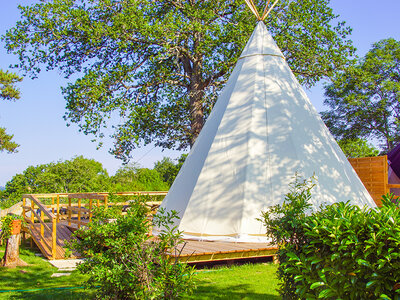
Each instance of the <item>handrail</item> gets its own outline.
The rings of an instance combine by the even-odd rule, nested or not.
[[[48,211],[47,212],[47,207],[43,206],[43,204],[32,194],[29,194],[24,196],[27,196],[24,198],[28,198],[34,202],[38,207],[41,211],[43,211],[46,216],[50,219],[56,218],[56,216],[52,213]]]
[[[68,198],[83,199],[91,199],[106,200],[104,199],[108,196],[104,194],[100,194],[84,193],[74,193],[72,194],[68,194]]]
[[[53,259],[57,258],[56,257],[57,235],[57,229],[56,225],[57,221],[57,217],[53,213],[49,212],[45,206],[32,194],[27,194],[23,199],[23,217],[27,224],[29,224],[31,233],[36,232],[40,239],[46,246],[50,252]],[[52,225],[51,228],[44,221],[44,214],[50,219]],[[51,245],[46,241],[45,236],[45,232],[51,235]],[[40,231],[35,228],[35,217],[39,221],[40,227]],[[40,216],[35,210],[35,204],[40,211]],[[28,198],[30,201],[30,206],[25,205]],[[26,214],[27,212],[30,212],[30,220]]]
[[[137,191],[133,192],[118,192],[114,193],[104,192],[93,192],[73,193],[58,193],[38,194],[23,194],[22,197],[30,197],[28,196],[33,195],[37,198],[44,198],[60,196],[61,197],[68,197],[68,195],[73,194],[88,194],[97,195],[101,194],[102,195],[106,194],[110,195],[111,194],[120,196],[141,195],[165,195],[169,192],[167,191]]]
[[[22,195],[23,199],[24,197],[26,198],[32,195],[33,195],[37,198],[46,198],[59,196],[63,197],[67,197],[68,195],[68,193],[50,193],[48,194],[24,194]]]

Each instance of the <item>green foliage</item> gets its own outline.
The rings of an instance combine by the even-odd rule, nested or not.
[[[16,83],[22,81],[22,78],[13,73],[9,73],[8,71],[4,71],[0,69],[0,100],[15,100],[20,98],[20,94],[19,90],[15,86]],[[12,140],[13,136],[6,133],[5,128],[0,127],[0,152],[5,151],[9,153],[13,153],[17,152],[19,145]]]
[[[391,150],[400,140],[399,120],[400,106],[400,42],[393,39],[386,39],[375,43],[366,56],[344,72],[338,74],[331,84],[326,87],[326,97],[325,104],[329,106],[330,110],[323,112],[322,117],[333,134],[339,139],[373,138],[380,142],[385,150]]]
[[[374,147],[375,146],[369,145],[367,141],[360,139],[356,138],[358,139],[343,139],[337,142],[346,156],[347,158],[351,158],[368,157],[376,156],[379,154],[379,150]]]
[[[55,163],[46,164],[28,167],[22,174],[15,175],[10,181],[6,183],[5,189],[2,193],[2,197],[9,199],[8,205],[15,203],[21,200],[21,195],[27,193],[55,193],[88,192],[96,192],[107,191],[109,188],[109,178],[107,172],[102,166],[102,164],[92,159],[87,159],[79,156],[70,160],[62,161]]]
[[[327,207],[321,211],[313,214],[304,225],[305,231],[305,236],[309,239],[309,243],[303,247],[302,254],[298,256],[294,256],[289,260],[295,267],[290,271],[295,277],[298,288],[297,292],[300,297],[314,298],[357,299],[394,299],[400,295],[400,290],[396,288],[400,280],[400,255],[398,247],[400,240],[400,210],[394,205],[384,206],[378,210],[366,208],[361,209],[357,206],[342,202]]]
[[[175,212],[165,214],[162,210],[149,222],[148,211],[143,200],[133,202],[124,217],[117,209],[108,209],[100,208],[95,212],[92,225],[87,229],[78,230],[75,235],[80,238],[75,240],[70,244],[70,250],[80,252],[86,259],[77,267],[81,273],[89,275],[86,285],[90,287],[98,287],[98,297],[104,299],[175,299],[181,294],[192,291],[193,285],[192,276],[194,271],[185,264],[175,261],[171,263],[167,255],[181,242],[180,234],[172,224],[177,217]],[[153,225],[165,227],[156,239],[148,235]]]
[[[79,124],[83,133],[92,134],[97,138],[103,137],[103,129],[110,120],[109,115],[115,113],[121,116],[112,136],[115,141],[115,146],[112,152],[116,157],[127,159],[134,148],[152,143],[165,148],[184,149],[193,144],[249,37],[255,26],[256,20],[243,0],[221,1],[208,1],[174,0],[170,1],[104,0],[94,1],[74,0],[40,1],[30,6],[20,6],[21,20],[2,37],[8,51],[18,55],[20,62],[17,66],[35,78],[43,67],[47,70],[57,69],[67,76],[82,76],[62,89],[67,103],[66,121]],[[351,31],[333,12],[329,5],[329,0],[280,0],[267,21],[270,30],[300,82],[308,86],[346,66],[355,49],[347,38]],[[266,2],[261,0],[255,2],[260,10],[264,8]]]
[[[178,159],[176,165],[171,158],[165,157],[160,161],[156,162],[154,166],[154,170],[156,170],[161,176],[164,182],[168,183],[169,186],[171,186],[180,170],[187,156],[187,154],[182,154]]]
[[[5,216],[0,220],[1,229],[0,230],[0,240],[6,241],[9,237],[10,237],[12,228],[12,224],[14,220],[21,220],[22,223],[23,218],[22,216],[11,214],[9,214]]]
[[[282,229],[276,226],[267,230],[276,240],[281,241],[279,252],[280,265],[278,271],[278,276],[283,280],[282,287],[280,292],[284,299],[396,299],[400,294],[399,284],[400,280],[400,255],[398,248],[400,241],[400,211],[397,205],[391,201],[393,197],[387,196],[383,199],[384,206],[379,209],[361,208],[357,206],[342,202],[327,206],[309,216],[293,213],[293,207],[306,208],[301,190],[307,190],[311,187],[300,186],[300,190],[292,190],[289,194],[293,197],[287,197],[290,203],[297,202],[279,210],[280,215],[271,215],[270,211],[265,213],[265,226],[278,224],[284,221],[294,224],[293,228],[296,238],[288,239],[290,227],[286,226]],[[276,207],[271,211],[277,211]]]
[[[121,167],[114,176],[109,177],[106,171],[100,162],[79,156],[69,160],[34,166],[30,166],[21,174],[16,174],[11,180],[7,182],[4,190],[0,192],[0,207],[5,208],[10,206],[21,200],[21,194],[38,193],[63,193],[86,192],[104,192],[145,191],[167,191],[184,161],[186,154],[182,154],[176,165],[174,164],[172,169],[164,168],[164,161],[172,161],[166,157],[163,161],[157,163],[154,169],[141,168],[137,165],[133,164],[128,164]],[[164,177],[171,182],[164,181]]]
[[[303,179],[296,173],[294,180],[289,186],[290,190],[286,195],[283,203],[271,207],[262,214],[262,220],[266,228],[266,232],[272,239],[272,243],[278,245],[279,248],[277,253],[280,263],[277,275],[281,281],[279,291],[284,299],[296,299],[296,291],[297,285],[295,281],[295,276],[286,270],[293,268],[295,264],[290,261],[291,255],[300,255],[304,246],[308,243],[308,239],[304,236],[304,223],[307,218],[306,212],[312,207],[308,202],[311,198],[311,191],[315,184],[315,180],[313,177],[309,179]]]
[[[10,135],[6,133],[5,128],[0,127],[0,152],[5,151],[7,151],[7,153],[14,153],[18,152],[17,148],[19,147],[19,144],[18,144],[11,139],[13,139],[13,135]]]
[[[22,78],[15,74],[7,71],[4,71],[0,69],[0,99],[7,100],[15,100],[20,98],[20,93],[19,89],[15,87],[15,84],[22,81]]]
[[[169,189],[169,187],[167,183],[163,181],[163,180],[159,173],[154,169],[140,168],[134,164],[127,164],[119,169],[114,176],[112,176],[111,180],[114,191],[165,191]]]

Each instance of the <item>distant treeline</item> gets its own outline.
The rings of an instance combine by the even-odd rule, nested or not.
[[[6,183],[4,190],[0,191],[0,208],[6,208],[21,200],[21,195],[29,193],[64,193],[87,192],[113,192],[136,191],[167,191],[170,187],[179,171],[187,155],[183,154],[179,159],[175,160],[165,157],[160,161],[156,162],[153,169],[143,168],[135,164],[129,164],[125,165],[118,170],[114,176],[109,176],[107,172],[100,162],[80,156],[68,160],[28,167],[22,174],[15,175],[10,181]]]

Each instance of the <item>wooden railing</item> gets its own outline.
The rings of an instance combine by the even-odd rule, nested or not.
[[[79,228],[88,224],[92,221],[92,215],[94,207],[105,206],[106,208],[110,206],[117,205],[123,206],[129,205],[130,201],[120,202],[113,203],[109,201],[111,197],[109,193],[103,192],[98,193],[65,193],[43,194],[26,194],[22,196],[23,202],[23,217],[29,227],[29,231],[39,239],[38,247],[44,252],[43,245],[47,247],[51,253],[52,258],[56,259],[57,235],[57,223],[64,220],[71,226],[74,224]],[[149,200],[153,200],[154,197],[165,197],[167,191],[141,191],[139,192],[127,192],[113,193],[112,196],[122,196],[126,197],[133,196],[148,196]],[[159,206],[160,201],[150,201],[145,202],[153,209]]]
[[[40,242],[44,244],[51,251],[51,255],[55,260],[56,256],[56,239],[57,241],[56,233],[57,217],[43,205],[40,201],[35,195],[30,194],[28,195],[23,195],[23,216],[25,221],[29,226],[30,232],[35,235],[39,237]],[[51,235],[51,244],[48,243],[45,234]],[[40,229],[39,231],[35,225],[35,218],[40,224]],[[50,223],[46,223],[44,219],[50,220]],[[27,199],[31,200],[28,206]],[[42,251],[45,249],[41,249]],[[50,229],[49,224],[51,227]]]

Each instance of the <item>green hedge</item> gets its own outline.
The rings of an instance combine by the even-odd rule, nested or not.
[[[303,247],[300,255],[288,252],[289,262],[291,266],[287,271],[294,276],[297,295],[302,298],[367,299],[393,299],[400,294],[400,225],[400,210],[393,206],[385,206],[381,209],[361,209],[348,203],[338,203],[327,207],[308,218],[304,224],[304,234],[308,241]]]
[[[309,216],[305,213],[310,207],[309,203],[313,180],[300,181],[297,177],[287,196],[284,204],[275,206],[263,213],[263,220],[268,232],[279,246],[278,254],[280,262],[278,274],[282,282],[280,292],[284,299],[400,299],[400,209],[385,197],[383,207],[378,209],[360,208],[349,203],[338,203],[324,207]]]

